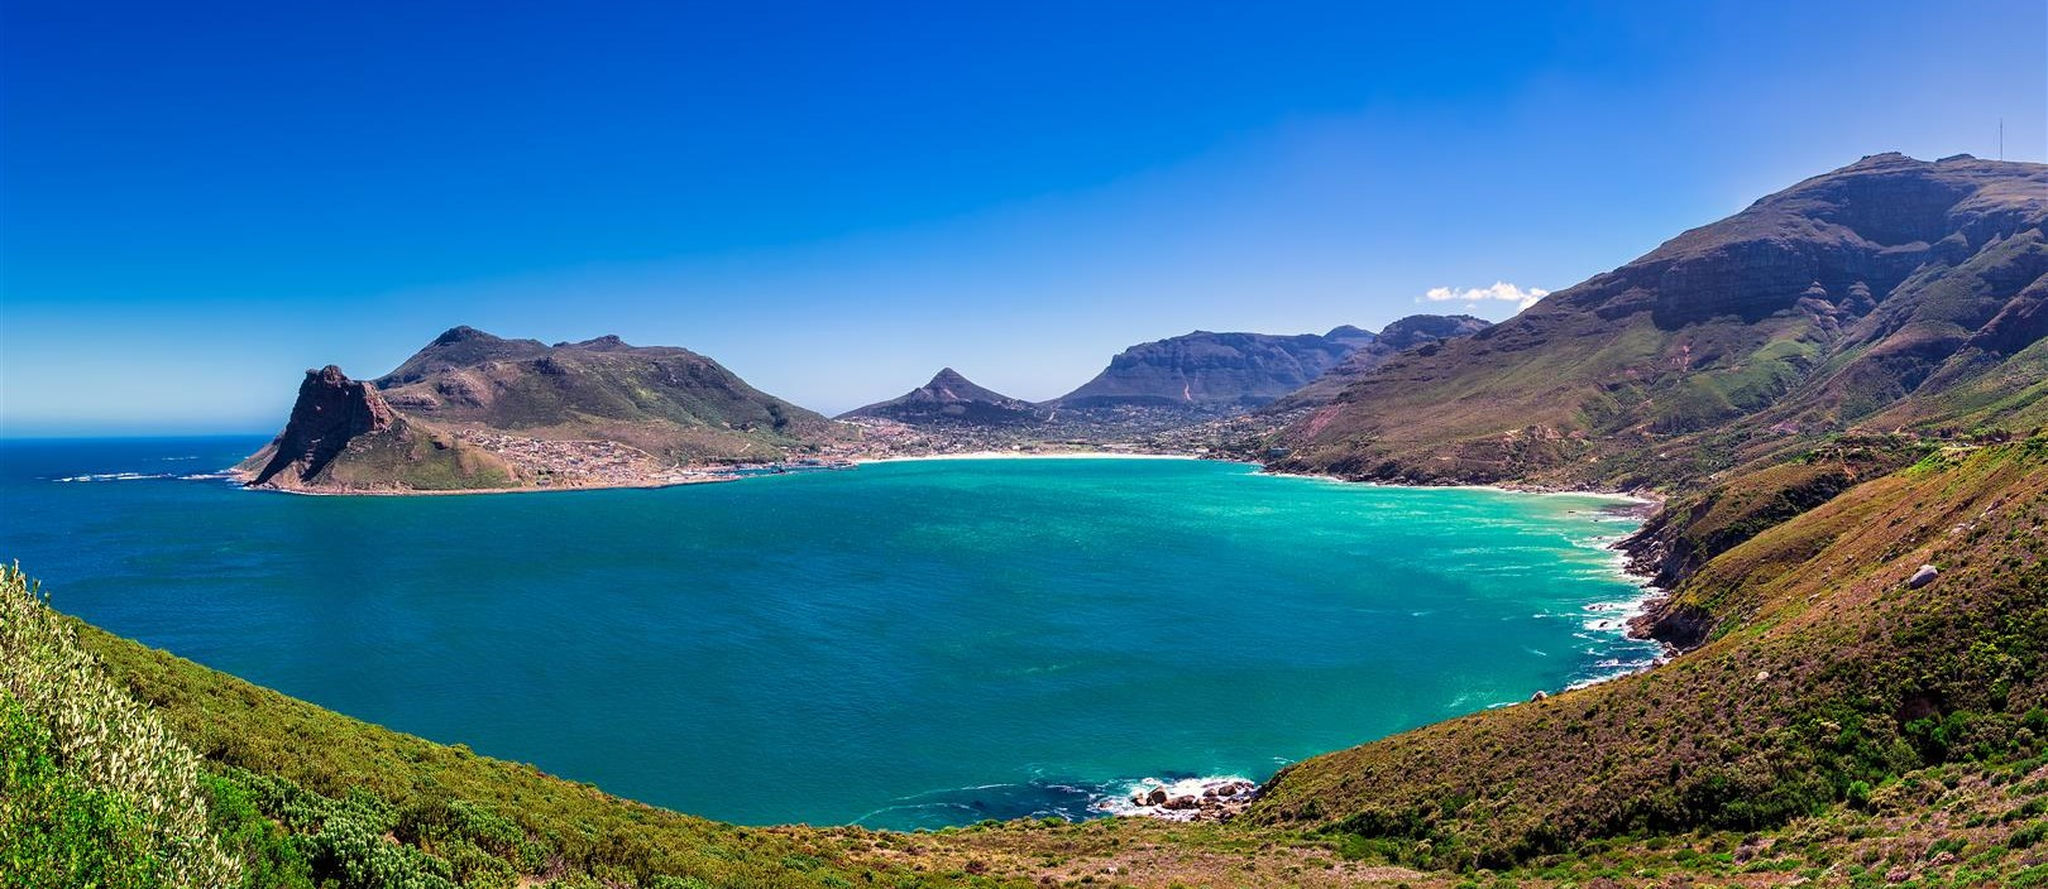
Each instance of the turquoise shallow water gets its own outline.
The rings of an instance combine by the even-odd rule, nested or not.
[[[1613,605],[1639,595],[1601,544],[1631,529],[1604,498],[1382,488],[1256,475],[1247,465],[1186,461],[1088,460],[926,461],[660,490],[414,498],[316,498],[246,492],[205,475],[257,446],[253,438],[0,443],[0,553],[46,581],[56,605],[109,629],[351,715],[541,768],[656,804],[743,823],[801,821],[913,828],[1038,813],[1083,817],[1138,779],[1234,774],[1261,780],[1285,762],[1614,672],[1653,656],[1653,647],[1621,638]]]

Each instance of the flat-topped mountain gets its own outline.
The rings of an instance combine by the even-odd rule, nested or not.
[[[1113,357],[1107,368],[1075,390],[1046,404],[1060,411],[1131,407],[1179,409],[1193,413],[1228,413],[1261,406],[1302,387],[1376,339],[1373,334],[1347,324],[1323,334],[1281,335],[1236,332],[1220,333],[1201,331],[1133,346]]]
[[[1285,432],[1282,443],[1293,449],[1283,468],[1363,478],[1641,485],[1761,460],[1832,431],[1847,429],[2029,428],[2048,420],[2039,398],[2047,375],[2048,275],[2048,166],[1958,156],[1928,163],[1893,153],[1876,155],[1773,194],[1729,218],[1686,232],[1633,262],[1550,296],[1510,321],[1437,347],[1402,354],[1347,386],[1331,405]]]
[[[1375,370],[1400,353],[1446,340],[1472,335],[1490,326],[1490,322],[1470,315],[1443,315],[1419,314],[1405,317],[1388,324],[1368,343],[1303,387],[1272,403],[1271,408],[1279,410],[1327,404],[1358,378]]]
[[[634,347],[613,336],[551,346],[529,339],[506,339],[469,327],[456,327],[439,336],[391,372],[368,384],[347,379],[335,366],[309,373],[292,416],[279,438],[244,464],[253,484],[299,488],[422,490],[646,482],[677,466],[710,461],[776,459],[793,452],[808,452],[847,433],[826,418],[755,389],[712,359],[678,347]],[[367,422],[339,422],[336,416],[382,418]]]
[[[955,424],[964,425],[1010,425],[1033,422],[1042,418],[1043,412],[1032,403],[1006,396],[973,383],[952,368],[943,369],[924,385],[895,398],[861,407],[843,414],[839,418],[874,418],[894,420],[912,425]]]

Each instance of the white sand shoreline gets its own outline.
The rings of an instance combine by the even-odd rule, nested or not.
[[[1021,452],[980,451],[959,453],[853,458],[852,463],[859,465],[922,461],[1024,459],[1141,459],[1164,460],[1200,460],[1213,459],[1194,455],[1088,451],[1060,452]]]

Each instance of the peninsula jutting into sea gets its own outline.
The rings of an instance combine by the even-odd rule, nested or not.
[[[508,5],[68,5],[0,2],[0,778],[0,887],[7,889],[1967,889],[2048,887],[2048,33],[2040,2],[1569,5]]]

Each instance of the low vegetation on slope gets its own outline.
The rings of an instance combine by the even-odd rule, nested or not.
[[[1936,455],[1856,486],[1713,557],[1680,584],[1673,601],[1711,618],[1705,646],[1649,673],[1432,726],[1291,766],[1277,777],[1251,817],[1263,823],[1317,826],[1367,842],[1396,859],[1424,866],[1509,866],[1620,840],[1704,829],[1759,831],[1926,790],[1904,790],[1903,775],[1952,766],[1997,784],[2032,781],[2048,762],[2048,535],[2048,436]],[[1938,578],[1917,588],[1907,582],[1922,564],[1937,565]],[[2004,823],[2031,830],[2026,816]]]

